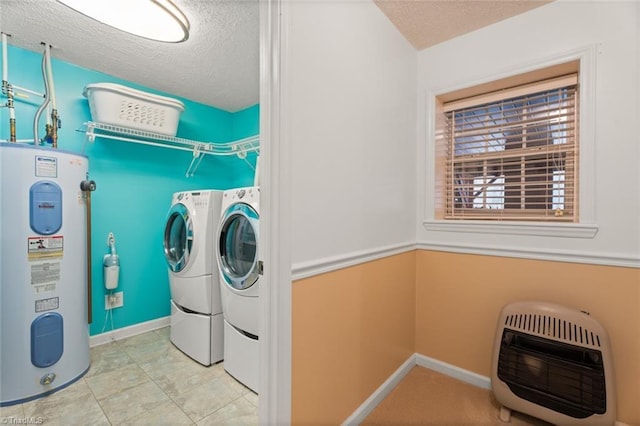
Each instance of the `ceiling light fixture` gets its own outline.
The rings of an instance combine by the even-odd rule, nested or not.
[[[182,42],[188,40],[190,25],[186,17],[178,7],[168,0],[57,0],[61,3],[87,16],[105,24],[126,32],[149,39],[165,42]]]

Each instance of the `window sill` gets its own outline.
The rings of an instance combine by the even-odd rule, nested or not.
[[[455,221],[433,220],[423,220],[423,226],[428,231],[474,233],[513,235],[522,235],[551,237],[590,239],[594,238],[598,231],[598,226],[595,224],[539,223],[529,222],[493,222],[489,223],[482,221]]]

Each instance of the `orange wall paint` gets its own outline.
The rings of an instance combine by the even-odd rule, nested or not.
[[[293,282],[292,292],[292,423],[297,425],[306,424],[339,424],[345,420],[400,366],[414,353],[415,317],[415,252],[410,252]]]
[[[617,419],[631,425],[640,425],[640,286],[640,269],[450,253],[421,250],[390,257],[293,282],[292,332],[292,424],[341,424],[404,362],[415,352],[488,377],[490,373],[491,354],[497,319],[502,306],[516,300],[534,299],[557,303],[587,311],[607,329],[612,345],[617,386]]]
[[[418,251],[416,255],[416,352],[485,376],[490,376],[491,354],[497,319],[503,305],[518,300],[544,300],[587,311],[607,329],[612,346],[617,388],[617,420],[636,425],[640,424],[640,311],[640,269],[602,266],[426,251]]]

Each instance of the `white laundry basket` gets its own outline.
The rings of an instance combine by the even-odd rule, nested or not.
[[[176,136],[180,115],[184,110],[184,104],[178,100],[141,91],[117,84],[111,83],[96,83],[86,85],[83,91],[83,96],[88,97],[92,120],[100,123],[174,136]]]

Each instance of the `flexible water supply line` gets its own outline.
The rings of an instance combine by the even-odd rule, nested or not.
[[[44,100],[35,113],[33,125],[34,143],[36,145],[40,145],[40,141],[38,129],[38,126],[41,114],[48,105],[50,101],[50,94],[48,81],[46,71],[46,63],[47,57],[46,50],[42,60],[41,69],[45,87]]]

